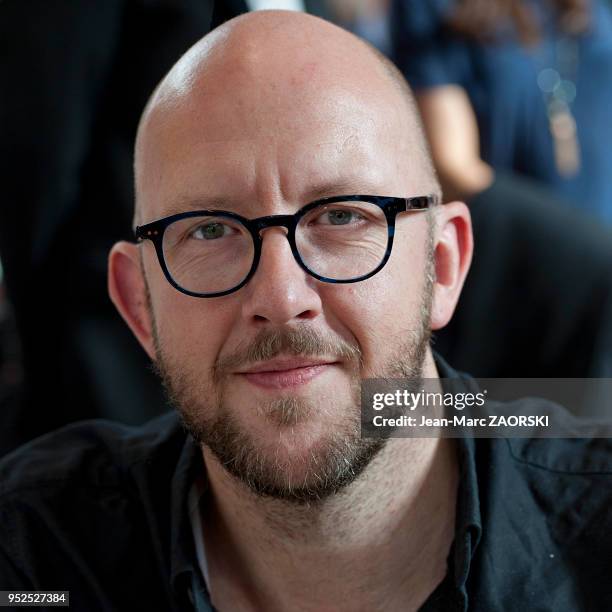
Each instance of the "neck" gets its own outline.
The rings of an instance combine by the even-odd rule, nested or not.
[[[210,495],[204,520],[213,603],[221,609],[312,610],[417,610],[446,574],[446,561],[454,533],[456,494],[458,478],[454,444],[449,439],[391,439],[358,479],[338,493],[316,503],[298,505],[290,502],[257,496],[227,473],[208,450],[203,450],[209,478]]]

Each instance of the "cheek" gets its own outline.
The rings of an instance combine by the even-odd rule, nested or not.
[[[145,259],[145,270],[149,287],[152,307],[158,338],[166,357],[177,363],[185,364],[194,360],[199,360],[204,364],[213,364],[229,323],[227,321],[229,309],[220,307],[220,298],[207,299],[195,298],[182,294],[168,283],[156,259]]]
[[[338,315],[343,325],[357,341],[363,352],[366,369],[372,368],[376,369],[394,355],[406,339],[411,331],[420,331],[426,261],[424,245],[414,245],[413,249],[402,243],[394,245],[392,255],[385,267],[375,276],[360,283],[333,287],[336,292],[333,299],[336,303]]]
[[[200,299],[187,296],[169,286],[161,292],[156,302],[155,313],[159,339],[165,354],[175,362],[196,371],[200,374],[212,367],[232,327],[232,309],[219,302],[225,298]]]

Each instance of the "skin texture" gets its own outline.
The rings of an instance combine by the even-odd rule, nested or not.
[[[109,256],[109,291],[114,303],[164,377],[179,410],[202,446],[209,484],[204,521],[213,601],[220,610],[370,610],[417,609],[443,577],[453,532],[457,471],[452,442],[435,440],[393,440],[384,445],[368,446],[356,432],[358,381],[365,377],[421,372],[430,379],[438,376],[427,341],[429,330],[443,327],[450,319],[470,263],[472,245],[469,212],[457,201],[424,213],[399,215],[392,257],[382,272],[361,283],[340,285],[322,283],[306,274],[295,262],[282,228],[266,229],[259,269],[245,288],[222,298],[196,299],[177,292],[164,278],[151,243],[117,243]],[[438,192],[412,103],[396,77],[372,50],[349,34],[315,17],[280,11],[264,11],[232,20],[206,37],[180,60],[152,97],[141,122],[136,149],[137,224],[189,209],[222,208],[250,217],[291,213],[319,197],[351,193],[409,196]],[[263,389],[249,381],[243,371],[269,359],[297,356],[323,359],[322,371],[308,383],[281,389]],[[230,429],[236,446],[219,437]]]

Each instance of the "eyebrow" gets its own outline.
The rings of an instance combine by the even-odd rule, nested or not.
[[[217,209],[222,210],[231,209],[239,203],[221,197],[201,196],[194,197],[180,196],[164,207],[165,211],[165,216],[167,216],[193,210],[213,210]]]
[[[380,188],[374,187],[374,184],[363,177],[357,178],[350,178],[322,183],[307,192],[308,200],[304,205],[310,202],[327,197],[342,195],[379,195]]]

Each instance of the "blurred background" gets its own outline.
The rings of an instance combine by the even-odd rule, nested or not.
[[[116,239],[131,239],[132,187],[132,149],[139,116],[155,85],[184,51],[213,27],[242,12],[267,8],[302,10],[327,18],[364,38],[394,60],[414,89],[446,200],[461,199],[470,205],[477,245],[473,267],[453,323],[434,337],[434,346],[453,366],[480,377],[612,377],[612,5],[608,0],[197,0],[3,0],[0,9],[0,455],[35,436],[75,420],[102,417],[137,425],[167,409],[160,387],[142,351],[108,299],[106,289],[106,256]]]

